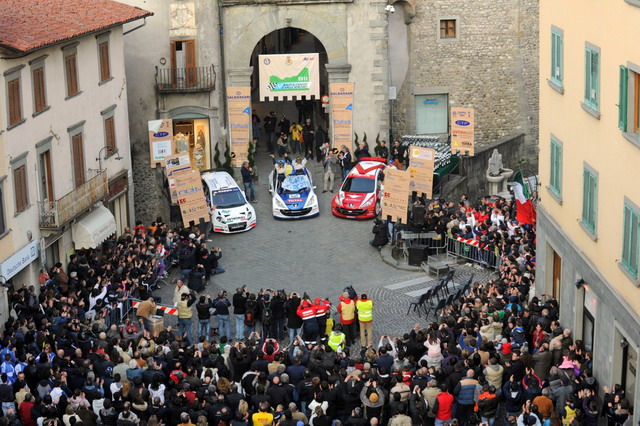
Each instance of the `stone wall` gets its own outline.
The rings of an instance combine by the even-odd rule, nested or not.
[[[472,201],[487,194],[488,188],[487,182],[485,177],[489,159],[496,148],[502,156],[504,167],[517,170],[519,166],[524,170],[530,170],[530,163],[526,162],[527,158],[523,154],[525,147],[525,136],[523,132],[518,134],[508,136],[478,148],[473,157],[466,157],[461,160],[461,175],[468,177],[446,195],[447,199],[454,200],[459,199],[462,194],[466,194]]]
[[[408,76],[403,86],[398,89],[398,98],[395,104],[395,135],[415,134],[415,116],[414,95],[447,91],[451,107],[459,106],[474,107],[476,111],[476,143],[481,146],[511,134],[523,132],[525,136],[524,154],[531,156],[537,155],[538,117],[538,0],[482,0],[471,2],[459,0],[431,0],[417,3],[415,17],[410,25],[409,47],[410,61]],[[457,40],[439,40],[439,20],[444,19],[457,19]]]

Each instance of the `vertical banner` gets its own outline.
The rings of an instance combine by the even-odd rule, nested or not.
[[[451,116],[451,151],[454,155],[458,152],[471,156],[474,156],[474,127],[475,113],[473,108],[457,107],[452,107],[450,112]]]
[[[167,177],[171,202],[173,204],[178,203],[178,197],[176,189],[176,182],[175,175],[185,172],[191,171],[190,157],[188,153],[183,153],[165,157],[165,172]]]
[[[251,87],[227,87],[227,102],[229,118],[230,138],[230,142],[232,157],[232,163],[234,167],[241,167],[243,161],[247,161],[249,141],[251,134]]]
[[[210,219],[210,214],[206,202],[201,180],[200,173],[194,170],[178,173],[174,173],[173,178],[175,181],[175,187],[174,188],[180,208],[184,226],[188,227],[192,221],[197,225],[201,219],[208,222]]]
[[[329,83],[331,115],[331,122],[332,148],[339,148],[345,144],[349,149],[353,149],[353,105],[354,83]]]
[[[435,150],[411,145],[409,149],[409,156],[410,190],[411,192],[415,191],[419,194],[424,194],[427,199],[432,199],[433,181],[433,177],[435,165]]]
[[[154,120],[148,121],[149,144],[150,154],[150,163],[151,167],[155,167],[159,164],[163,166],[165,158],[173,153],[173,128],[172,119],[164,119],[160,120]]]
[[[258,59],[259,65],[259,81],[260,101],[284,100],[284,96],[290,100],[294,97],[299,101],[304,95],[305,99],[319,98],[320,79],[319,66],[319,56],[317,52],[307,54],[293,54],[259,55]]]
[[[407,171],[403,171],[392,168],[385,168],[384,195],[382,201],[382,215],[383,219],[390,217],[392,222],[396,222],[399,220],[406,224],[408,211],[410,183],[410,175]]]

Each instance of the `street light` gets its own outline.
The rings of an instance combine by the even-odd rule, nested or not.
[[[99,163],[99,170],[102,170],[101,162],[103,158],[105,161],[108,157],[107,158],[107,154],[111,153],[113,156],[113,154],[117,154],[116,158],[114,159],[119,161],[123,159],[123,157],[119,155],[119,148],[110,146],[104,146],[99,152],[98,156],[96,159]],[[105,154],[104,159],[102,156],[102,152],[106,150],[107,151]]]

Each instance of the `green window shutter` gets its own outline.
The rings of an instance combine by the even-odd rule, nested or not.
[[[634,276],[638,277],[638,270],[640,247],[640,215],[626,204],[624,210],[624,227],[623,244],[622,263]]]
[[[589,173],[585,168],[583,171],[583,202],[582,215],[582,219],[585,224],[588,224],[589,206]]]
[[[561,195],[562,161],[562,150],[561,146],[557,142],[552,139],[551,142],[551,158],[550,165],[551,163],[550,178],[550,189],[559,196]]]
[[[591,195],[590,199],[591,215],[590,219],[591,219],[590,223],[593,230],[595,232],[597,217],[597,180],[596,176],[590,173],[591,183]]]
[[[596,52],[592,52],[591,55],[591,101],[595,108],[598,109],[599,101],[599,54]]]
[[[556,34],[557,40],[556,55],[556,78],[561,84],[563,80],[563,36],[560,34]]]
[[[591,66],[591,51],[587,49],[585,52],[585,92],[584,96],[585,102],[590,104],[591,79],[590,64]]]
[[[619,128],[623,131],[627,131],[628,97],[628,70],[625,66],[620,66],[619,80],[620,78],[619,87]]]

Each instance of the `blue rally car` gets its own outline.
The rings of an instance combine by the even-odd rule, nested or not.
[[[290,174],[279,174],[274,170],[270,173],[269,180],[270,191],[272,195],[272,211],[274,218],[286,220],[314,217],[319,215],[318,199],[314,192],[311,173],[305,168],[297,170],[289,170]]]

